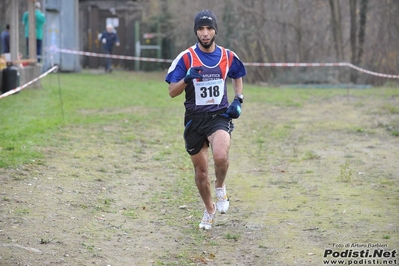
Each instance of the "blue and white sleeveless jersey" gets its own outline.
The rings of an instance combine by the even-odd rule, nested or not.
[[[203,66],[201,73],[203,77],[201,80],[194,80],[186,85],[185,92],[186,99],[184,103],[186,109],[186,113],[214,112],[228,107],[227,87],[226,82],[227,77],[235,79],[245,76],[246,70],[243,64],[235,53],[220,46],[216,46],[215,52],[209,53],[202,52],[196,44],[179,54],[171,65],[166,76],[165,81],[169,83],[178,82],[185,77],[187,71],[190,67]]]

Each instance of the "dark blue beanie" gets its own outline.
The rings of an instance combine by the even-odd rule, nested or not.
[[[215,31],[217,34],[218,29],[217,20],[215,15],[212,11],[208,10],[201,10],[196,16],[194,22],[194,31],[196,35],[196,33],[199,27],[204,26],[209,26],[216,30]]]

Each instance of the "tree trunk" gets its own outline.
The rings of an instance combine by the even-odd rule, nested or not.
[[[294,0],[294,2],[296,10],[295,24],[295,28],[297,35],[297,45],[298,49],[297,56],[297,62],[303,62],[304,56],[303,56],[302,37],[301,18],[301,14],[299,10],[299,7],[298,0]]]
[[[341,19],[341,15],[339,3],[339,0],[329,0],[331,8],[331,18],[333,34],[335,43],[336,57],[339,62],[343,61],[344,56],[343,55],[343,39],[342,34]]]
[[[356,35],[357,27],[357,17],[356,12],[357,4],[357,0],[349,0],[350,10],[350,35],[351,55],[351,63],[356,65],[357,39],[357,33]],[[352,83],[356,84],[357,78],[357,70],[351,69],[351,75],[350,79]]]
[[[360,5],[360,13],[359,28],[358,43],[359,41],[358,49],[358,53],[356,62],[356,66],[360,64],[363,53],[365,37],[366,24],[367,14],[368,4],[368,0],[361,0]]]

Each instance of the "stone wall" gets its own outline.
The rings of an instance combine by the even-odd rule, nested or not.
[[[20,85],[23,85],[32,80],[38,77],[42,74],[42,69],[41,65],[31,65],[27,66],[22,67],[24,68],[19,68],[20,78]],[[40,88],[42,87],[40,79],[39,80],[29,85],[27,88]]]

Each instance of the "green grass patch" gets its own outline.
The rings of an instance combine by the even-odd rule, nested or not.
[[[50,134],[56,134],[62,127],[72,125],[105,124],[114,121],[128,121],[136,126],[145,128],[148,121],[148,113],[152,116],[152,123],[157,124],[161,127],[167,123],[163,116],[169,108],[178,108],[178,101],[170,101],[167,91],[167,84],[163,81],[161,73],[134,74],[127,72],[117,72],[112,75],[102,75],[87,73],[51,74],[42,80],[43,89],[27,89],[17,94],[1,99],[0,104],[0,155],[0,168],[11,167],[28,163],[37,163],[44,157],[38,148],[47,145],[51,142]],[[135,140],[136,136],[126,136],[127,141]],[[60,89],[57,81],[58,77],[60,81]]]
[[[383,107],[383,109],[390,113],[391,114],[399,114],[399,108],[398,106],[394,106],[390,104],[385,104]]]
[[[239,237],[240,238],[238,234],[234,234],[228,233],[225,235],[226,239],[231,240],[238,241]]]
[[[399,137],[399,130],[393,130],[391,133],[391,135],[395,137]]]
[[[179,118],[184,111],[182,94],[178,100],[169,98],[167,84],[164,80],[164,73],[154,73],[116,72],[111,75],[97,74],[84,71],[83,73],[62,73],[50,74],[42,80],[42,89],[26,89],[19,93],[0,100],[0,168],[13,167],[24,164],[43,164],[43,155],[40,148],[53,144],[51,134],[57,134],[65,127],[75,125],[105,125],[115,121],[121,123],[126,131],[133,124],[147,134],[146,130],[151,123],[152,130],[161,130],[165,136],[164,141],[175,134],[181,134],[181,128],[174,126],[183,122]],[[243,109],[248,108],[256,108],[257,104],[264,104],[273,106],[300,107],[315,98],[322,98],[345,97],[346,91],[339,89],[322,90],[316,89],[280,88],[268,88],[245,84],[246,102]],[[271,128],[259,128],[257,135],[255,140],[262,149],[269,137],[284,139],[296,128],[290,125],[276,125]],[[399,92],[394,88],[379,88],[377,92],[373,89],[365,90],[352,90],[351,95],[359,98],[369,96],[387,98],[399,96]],[[120,141],[129,143],[138,140],[140,136],[127,134],[121,137]],[[164,150],[153,156],[155,160],[161,160],[169,155],[170,150]],[[398,107],[386,104],[383,108],[391,113],[398,113]],[[357,128],[356,132],[364,132],[365,129]],[[140,151],[141,147],[135,147],[136,151]],[[397,136],[397,130],[391,134]],[[98,169],[105,173],[106,169]],[[259,134],[266,131],[267,135]]]
[[[338,180],[341,182],[347,182],[347,183],[351,181],[352,180],[353,172],[353,171],[350,166],[349,161],[345,161],[345,163],[340,166],[340,175],[338,176]]]
[[[122,212],[123,215],[132,219],[138,219],[139,216],[138,215],[137,211],[130,209],[126,210]]]
[[[21,215],[25,215],[30,213],[31,212],[27,209],[23,208],[24,209],[16,209],[15,212],[16,214]]]
[[[306,151],[304,155],[302,156],[302,160],[313,160],[320,159],[321,156],[316,153],[313,151]]]
[[[384,220],[391,213],[379,211],[382,205],[397,207],[397,198],[391,192],[397,182],[388,176],[379,178],[380,172],[361,162],[363,151],[385,159],[385,146],[378,147],[380,140],[355,146],[357,141],[373,132],[383,139],[393,138],[398,123],[394,120],[381,123],[380,128],[373,128],[373,115],[386,114],[393,117],[397,114],[394,104],[381,107],[381,103],[399,96],[398,89],[384,88],[350,91],[351,102],[347,101],[347,91],[339,89],[268,88],[244,84],[245,101],[242,118],[234,121],[238,131],[233,133],[232,151],[230,155],[231,167],[228,174],[228,184],[232,207],[227,218],[217,215],[214,229],[217,233],[200,230],[198,224],[203,214],[203,205],[194,182],[192,162],[184,149],[183,132],[184,94],[173,100],[169,96],[163,73],[117,72],[111,74],[73,73],[51,74],[42,81],[43,89],[28,90],[0,100],[0,168],[16,168],[16,171],[4,171],[12,182],[30,178],[35,189],[46,188],[44,181],[55,183],[55,177],[72,182],[78,193],[70,194],[69,189],[58,188],[70,206],[90,215],[95,224],[87,227],[89,233],[99,234],[97,225],[115,231],[124,225],[123,231],[136,236],[128,227],[145,220],[151,221],[151,225],[161,225],[177,233],[168,239],[182,244],[180,250],[159,255],[154,260],[157,265],[182,265],[197,264],[208,259],[220,263],[218,252],[222,246],[235,249],[249,242],[244,236],[248,228],[259,228],[267,241],[253,242],[263,249],[271,249],[270,245],[286,245],[281,239],[309,239],[295,234],[310,229],[319,234],[321,239],[330,240],[327,234],[359,228],[351,227],[355,217],[360,229],[367,229],[374,216]],[[45,171],[28,171],[30,164],[46,164],[46,157],[54,154],[58,156],[54,162],[65,159],[69,172],[63,172],[64,165],[55,165],[60,176],[47,175]],[[365,115],[364,122],[345,118],[346,113],[336,117],[327,114],[347,106]],[[100,249],[91,241],[81,243],[81,249],[95,253]],[[14,214],[24,217],[35,214],[35,210],[17,207]],[[1,202],[6,206],[14,202],[14,195],[4,195]],[[210,163],[209,176],[214,181],[213,157],[209,156]],[[85,199],[83,192],[86,188],[94,191],[95,196]],[[139,192],[142,202],[130,201],[129,196]],[[390,239],[389,232],[378,232],[378,238]],[[157,185],[148,187],[144,180],[155,180]],[[101,240],[111,241],[115,234],[104,235]],[[43,244],[50,242],[49,237],[43,237]],[[320,113],[317,107],[328,105]],[[62,94],[62,106],[60,101],[59,88]],[[329,245],[320,243],[321,249]],[[376,98],[380,104],[373,106]],[[305,226],[303,221],[313,221]],[[231,86],[228,95],[233,96]],[[92,182],[88,186],[83,180]]]

